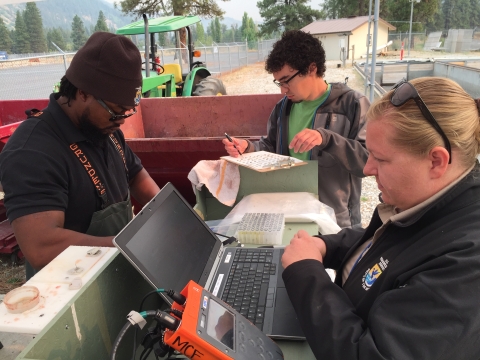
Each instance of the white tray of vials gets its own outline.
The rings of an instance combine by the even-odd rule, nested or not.
[[[283,233],[285,228],[284,215],[283,213],[245,213],[237,229],[237,238],[241,243],[263,245],[278,245],[282,244]]]

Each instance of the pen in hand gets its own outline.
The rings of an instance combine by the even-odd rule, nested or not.
[[[233,140],[225,131],[225,135],[227,139],[231,142],[236,150],[237,150],[240,155],[243,155],[241,151],[238,149],[233,141]]]

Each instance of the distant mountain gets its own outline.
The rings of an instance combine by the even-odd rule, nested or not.
[[[44,27],[49,28],[55,27],[70,28],[75,15],[77,15],[82,19],[84,26],[88,29],[96,24],[100,10],[103,12],[107,20],[107,25],[111,28],[116,29],[125,25],[133,21],[133,17],[123,15],[121,11],[114,8],[112,4],[102,0],[83,0],[79,1],[53,0],[43,0],[35,3],[40,11]],[[24,2],[19,4],[5,5],[0,5],[0,15],[9,29],[14,29],[16,14],[18,10],[23,11],[26,5]]]

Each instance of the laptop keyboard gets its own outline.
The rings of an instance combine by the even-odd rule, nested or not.
[[[276,264],[272,263],[273,253],[273,249],[265,249],[254,248],[250,249],[237,249],[226,283],[224,291],[222,295],[222,299],[254,324],[261,330],[263,324],[266,307],[273,307],[274,295],[274,288],[268,288],[270,276],[276,274]]]

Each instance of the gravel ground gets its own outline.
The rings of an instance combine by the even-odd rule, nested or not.
[[[230,73],[226,73],[222,74],[221,78],[225,85],[228,95],[252,94],[279,93],[279,88],[272,82],[273,77],[264,70],[264,63],[262,62],[239,69]],[[348,77],[348,86],[364,94],[364,80],[351,65],[347,63],[345,68],[336,66],[341,62],[335,61],[327,61],[327,69],[325,79],[329,82],[344,82],[346,77]],[[362,227],[367,226],[378,202],[378,196],[379,192],[374,177],[368,177],[363,179],[362,184],[361,205]]]

